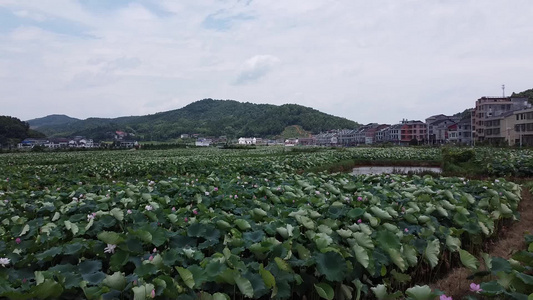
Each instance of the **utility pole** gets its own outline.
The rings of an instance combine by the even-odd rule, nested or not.
[[[502,93],[504,99],[505,97],[505,86],[503,83],[502,88]]]

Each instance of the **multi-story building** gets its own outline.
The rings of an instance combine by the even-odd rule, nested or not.
[[[384,142],[394,143],[395,144],[399,144],[401,140],[401,129],[403,125],[401,124],[396,124],[394,125],[389,126],[391,127],[386,128],[384,132],[383,131],[384,138]]]
[[[400,144],[408,144],[416,140],[417,143],[424,143],[427,137],[427,130],[426,125],[424,122],[417,120],[403,120],[401,124],[401,137]]]
[[[501,120],[500,116],[505,113],[528,108],[530,105],[527,98],[499,97],[482,97],[476,101],[476,103],[472,117],[472,130],[474,135],[473,138],[477,141],[483,141],[487,138],[493,141],[495,137],[494,130],[500,127],[494,127],[492,121]],[[485,130],[490,129],[488,137]],[[485,126],[487,123],[490,127]],[[484,121],[489,121],[488,123]]]

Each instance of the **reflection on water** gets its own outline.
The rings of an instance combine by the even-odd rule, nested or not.
[[[437,167],[428,167],[406,166],[365,166],[363,167],[358,167],[354,168],[352,174],[356,175],[369,174],[399,174],[418,173],[427,172],[440,173],[442,172],[441,168]]]

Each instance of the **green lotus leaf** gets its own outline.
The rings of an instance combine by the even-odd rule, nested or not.
[[[298,257],[302,260],[306,260],[310,258],[311,257],[311,253],[309,249],[300,244],[297,244],[292,247],[298,252]]]
[[[413,246],[409,245],[404,245],[402,248],[402,252],[410,267],[411,266],[412,267],[417,265],[418,262],[417,251]]]
[[[142,241],[146,243],[151,243],[152,241],[152,235],[149,231],[143,230],[135,230],[137,231],[132,231],[129,233],[137,237]]]
[[[213,300],[228,300],[232,299],[226,294],[222,293],[216,293],[214,294],[213,295]]]
[[[148,298],[151,298],[151,293],[154,289],[155,291],[155,286],[152,284],[144,284],[144,285],[132,287],[132,290],[134,294],[134,300],[144,300]]]
[[[252,212],[255,217],[262,218],[267,216],[267,212],[264,210],[260,208],[254,208],[252,211]]]
[[[494,281],[489,281],[491,282],[483,282],[480,284],[480,288],[484,291],[483,292],[484,295],[493,296],[499,295],[505,292],[505,290],[498,282]]]
[[[388,223],[383,223],[382,226],[389,231],[393,233],[397,233],[400,232],[400,229],[395,225]]]
[[[352,246],[352,248],[355,254],[355,256],[357,260],[363,267],[368,268],[369,262],[369,256],[366,250],[362,247],[357,244],[356,244]]]
[[[65,228],[68,230],[71,230],[72,234],[75,235],[79,232],[79,228],[78,227],[75,223],[71,223],[71,222],[67,220],[68,221],[64,221]],[[28,228],[29,230],[29,225]]]
[[[317,269],[321,275],[325,275],[327,280],[332,281],[336,281],[340,282],[344,279],[344,275],[347,269],[346,260],[339,254],[335,252],[330,251],[325,253],[320,253],[316,255],[316,263]]]
[[[322,233],[324,233],[328,235],[331,235],[333,231],[330,227],[327,226],[322,224],[317,227],[317,230]]]
[[[232,226],[227,222],[223,220],[219,220],[215,222],[218,227],[219,228],[223,230],[228,230],[232,228]]]
[[[86,245],[85,243],[83,244],[80,242],[75,242],[71,244],[66,244],[63,248],[63,253],[66,255],[71,255],[79,253],[82,249],[86,249]]]
[[[193,276],[193,274],[188,270],[182,267],[180,267],[176,266],[175,268],[178,272],[181,278],[185,284],[187,286],[191,289],[195,286],[195,282]]]
[[[317,283],[319,284],[314,284],[315,289],[317,293],[318,293],[320,297],[329,300],[333,300],[334,296],[334,291],[332,287],[329,284],[325,283]]]
[[[260,264],[259,272],[267,288],[271,289],[275,287],[276,286],[276,282],[274,277],[271,272],[265,269],[264,268],[262,264]]]
[[[158,268],[156,265],[149,263],[143,263],[135,268],[134,272],[137,276],[142,277],[146,276],[147,275],[152,275],[157,273],[158,272]]]
[[[124,218],[124,211],[119,208],[114,208],[110,210],[110,214],[116,219],[121,222]]]
[[[26,234],[30,229],[30,228],[29,224],[25,224],[20,233],[18,236],[22,236]],[[66,228],[69,229],[70,231],[70,228]],[[75,234],[74,232],[73,234]]]
[[[127,283],[126,279],[123,273],[119,272],[116,272],[111,275],[107,275],[106,277],[102,282],[102,284],[116,290],[122,291],[126,285]]]
[[[470,269],[472,272],[476,272],[478,269],[480,264],[478,260],[471,254],[468,251],[461,249],[459,251],[461,263],[466,267]]]
[[[115,252],[111,257],[109,262],[111,270],[116,271],[120,270],[122,266],[123,266],[128,262],[129,256],[128,252],[119,249],[115,251]]]
[[[276,264],[279,269],[284,271],[287,272],[292,272],[292,269],[288,263],[279,257],[275,257],[274,260]]]
[[[203,236],[206,232],[206,227],[204,224],[198,223],[193,223],[187,227],[187,235],[191,237],[199,237]]]
[[[453,252],[455,252],[459,251],[461,246],[461,242],[459,238],[454,237],[450,235],[447,235],[446,238],[446,245],[449,250]]]
[[[85,260],[79,264],[79,269],[81,274],[89,274],[97,272],[101,270],[102,266],[102,262],[98,260]]]
[[[98,232],[97,238],[107,244],[110,244],[117,245],[125,240],[124,239],[119,233],[108,231],[104,231],[99,233]]]
[[[408,299],[413,300],[433,300],[437,295],[433,293],[430,287],[426,285],[422,286],[416,285],[415,286],[407,289],[405,293],[408,297]]]
[[[254,295],[254,291],[251,282],[247,279],[241,276],[237,276],[236,278],[235,276],[235,282],[237,285],[241,293],[246,296],[250,298],[252,298]]]
[[[248,241],[255,242],[253,243],[261,242],[265,236],[264,232],[262,230],[259,230],[251,232],[246,232],[243,234],[243,238]]]
[[[353,232],[351,230],[339,229],[335,231],[337,232],[337,234],[343,238],[346,238],[344,239],[351,237]]]
[[[371,249],[375,248],[372,240],[370,236],[362,232],[356,232],[352,234],[352,236],[359,245],[366,248]]]
[[[55,281],[50,279],[46,279],[41,283],[31,288],[29,295],[40,299],[53,298],[58,299],[63,292],[63,287],[59,283]]]
[[[313,221],[309,218],[305,216],[297,215],[295,217],[298,222],[299,223],[308,229],[313,230],[315,227],[315,225]]]
[[[388,294],[387,292],[387,288],[384,284],[380,284],[375,287],[371,287],[371,289],[378,300],[382,300],[387,299]]]
[[[382,230],[378,232],[376,236],[376,240],[380,247],[384,248],[382,249],[387,249],[391,248],[393,249],[400,250],[402,245],[398,236],[389,231],[385,230]]]
[[[243,219],[238,219],[233,222],[238,226],[240,230],[244,231],[252,228],[251,227],[251,226],[248,221],[247,221]]]
[[[347,214],[347,216],[353,220],[356,220],[360,218],[365,212],[363,209],[359,208],[353,208],[355,209],[351,209]]]
[[[62,253],[63,249],[63,247],[51,247],[53,248],[48,249],[43,252],[36,254],[35,257],[36,258],[39,260],[48,261],[50,260],[61,253]]]
[[[93,285],[97,285],[101,283],[106,277],[106,274],[102,272],[96,272],[94,273],[86,274],[82,274],[82,276],[83,280],[88,282],[89,284]]]
[[[352,192],[356,190],[356,187],[355,183],[351,182],[350,183],[346,183],[348,184],[343,185],[343,189],[349,192]]]
[[[412,277],[410,275],[397,272],[396,270],[392,270],[391,273],[391,274],[396,282],[406,284],[404,283],[409,283],[412,279]]]
[[[376,216],[382,219],[387,220],[392,220],[392,216],[387,212],[376,206],[372,206],[371,208],[370,206],[370,211]]]
[[[405,271],[407,270],[407,266],[402,256],[401,252],[397,250],[392,248],[389,248],[388,247],[387,252],[391,258],[394,264],[399,267],[401,271]]]
[[[440,252],[440,243],[438,239],[435,239],[428,243],[426,247],[424,252],[424,256],[429,263],[432,269],[433,268],[438,264],[438,256]]]
[[[512,272],[512,267],[508,260],[499,257],[495,257],[491,259],[491,266],[490,270],[495,274],[500,273],[498,272],[503,272],[507,273]]]
[[[518,272],[516,272],[516,277],[521,280],[521,281],[527,285],[529,290],[533,285],[533,276],[524,273]]]

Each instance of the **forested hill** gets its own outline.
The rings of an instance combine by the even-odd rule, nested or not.
[[[24,122],[17,118],[8,116],[0,116],[0,146],[9,144],[10,145],[18,143],[26,138],[39,138],[44,137],[44,134],[31,129],[28,123]]]
[[[81,120],[64,115],[60,115],[54,114],[56,115],[50,115],[45,117],[29,120],[28,122],[31,128],[37,128],[46,125],[50,126],[59,125],[64,125]]]
[[[60,124],[42,124],[36,128],[50,136],[74,136],[78,135],[98,139],[105,139],[112,132],[119,130],[134,133],[137,139],[143,140],[165,140],[177,138],[184,133],[191,134],[195,133],[207,136],[218,136],[225,135],[229,137],[251,136],[270,137],[280,135],[287,126],[298,125],[305,130],[314,133],[333,129],[356,128],[359,123],[346,119],[326,114],[314,109],[294,104],[279,105],[244,103],[231,100],[222,100],[204,99],[190,104],[180,109],[145,116],[125,117],[112,119],[92,118]],[[27,121],[32,124],[33,120]]]
[[[528,98],[530,103],[533,103],[533,89],[529,89],[519,93],[514,93],[513,92],[512,97],[521,97]]]

